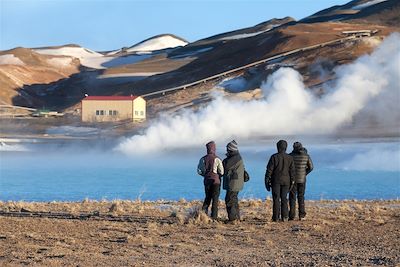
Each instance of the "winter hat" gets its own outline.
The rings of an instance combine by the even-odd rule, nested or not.
[[[230,152],[234,152],[238,151],[237,142],[234,140],[233,140],[227,144],[227,151]]]
[[[301,143],[299,142],[294,142],[293,146],[293,150],[296,151],[300,151],[303,147]]]

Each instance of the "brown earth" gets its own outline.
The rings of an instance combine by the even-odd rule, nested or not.
[[[225,224],[226,213],[221,202],[220,211],[221,221],[213,222],[206,215],[198,211],[201,201],[155,202],[127,201],[86,201],[71,203],[40,203],[6,202],[0,203],[0,251],[0,265],[5,266],[36,265],[41,266],[221,266],[369,266],[377,265],[394,266],[400,265],[400,229],[400,201],[307,201],[307,220],[274,223],[270,221],[271,213],[271,201],[254,200],[241,202],[242,221],[238,224]],[[13,211],[18,214],[22,210],[29,211],[33,214],[37,211],[74,215],[79,218],[78,214],[93,214],[80,219],[46,218],[14,217],[5,217],[3,213]]]
[[[51,60],[69,58],[62,56],[54,56],[42,55],[36,52],[31,49],[18,47],[14,49],[4,51],[0,51],[0,55],[5,55],[9,54],[13,55],[22,61],[25,65],[13,65],[9,64],[5,65],[0,65],[0,82],[1,86],[0,95],[0,104],[22,104],[26,106],[40,106],[43,102],[24,91],[24,87],[36,84],[48,84],[68,77],[74,73],[78,73],[80,64],[79,59],[71,59],[70,64],[64,65],[59,65],[51,64]]]

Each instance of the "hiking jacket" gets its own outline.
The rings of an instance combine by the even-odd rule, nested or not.
[[[225,190],[238,192],[242,190],[244,185],[244,170],[245,170],[243,161],[239,152],[235,152],[227,154],[227,158],[224,159],[223,162],[225,173],[223,177],[223,189]]]
[[[271,184],[289,185],[294,181],[295,173],[294,162],[293,157],[283,151],[279,151],[281,152],[276,153],[271,156],[267,165],[265,177],[265,183],[269,180],[271,181]]]
[[[223,165],[221,159],[216,156],[215,151],[215,143],[214,145],[210,144],[207,144],[207,155],[206,155],[200,159],[198,165],[197,170],[198,174],[204,177],[204,185],[217,184],[221,184],[220,176],[224,175],[224,170]]]
[[[299,149],[301,150],[294,150],[289,154],[293,157],[295,169],[295,182],[298,183],[305,183],[306,181],[306,175],[308,175],[313,169],[313,164],[311,159],[304,149]]]

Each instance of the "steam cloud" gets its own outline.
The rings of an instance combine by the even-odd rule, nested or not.
[[[305,86],[301,75],[292,68],[282,68],[271,75],[261,88],[265,97],[259,100],[243,101],[225,99],[221,96],[217,96],[209,105],[196,112],[188,110],[172,117],[163,115],[141,135],[136,135],[123,141],[116,149],[129,154],[198,146],[212,140],[220,142],[235,138],[243,139],[256,138],[262,136],[274,136],[298,134],[328,134],[332,133],[341,126],[351,123],[356,115],[365,113],[363,118],[373,114],[379,123],[394,125],[400,121],[400,112],[397,107],[400,96],[400,34],[395,33],[385,39],[382,43],[372,54],[363,56],[351,64],[342,66],[336,69],[337,81],[333,88],[327,88],[328,93],[321,98],[315,97]]]
[[[366,151],[362,153],[358,153],[349,160],[338,165],[342,168],[346,170],[371,171],[394,171],[400,172],[400,147],[391,147],[393,148],[379,149],[373,149]]]

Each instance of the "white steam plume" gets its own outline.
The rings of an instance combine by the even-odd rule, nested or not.
[[[400,146],[395,146],[391,148],[381,149],[373,149],[359,153],[355,155],[350,159],[342,163],[338,166],[346,170],[371,171],[387,171],[400,172]]]
[[[272,74],[262,86],[264,98],[259,100],[243,101],[232,101],[219,96],[208,105],[196,112],[188,110],[172,117],[165,115],[147,129],[143,135],[136,135],[122,142],[116,149],[129,154],[152,151],[197,146],[210,140],[221,141],[226,141],[232,138],[244,139],[272,135],[309,134],[327,134],[332,133],[339,127],[351,122],[354,116],[371,103],[377,99],[382,103],[399,100],[400,90],[400,34],[395,33],[386,39],[372,54],[363,56],[351,64],[339,67],[336,71],[338,79],[334,88],[330,88],[328,93],[321,98],[316,98],[304,85],[301,75],[296,71],[290,68],[282,68]],[[372,112],[379,113],[388,120],[396,124],[396,118],[400,117],[400,112],[398,108],[391,110],[379,110],[380,105]]]

